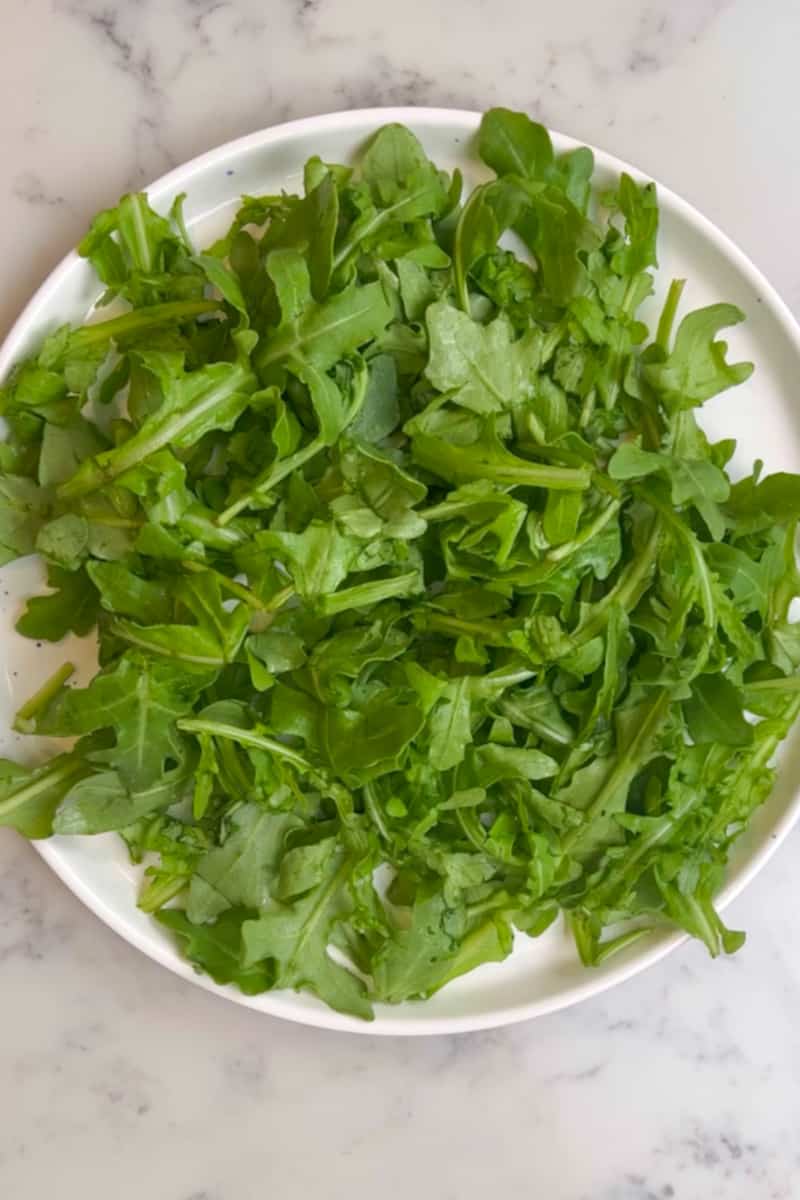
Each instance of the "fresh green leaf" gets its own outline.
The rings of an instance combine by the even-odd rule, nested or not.
[[[328,949],[336,925],[347,917],[353,905],[348,886],[353,863],[337,849],[333,838],[326,845],[327,860],[316,887],[288,907],[280,905],[256,919],[245,922],[242,930],[244,945],[244,963],[246,967],[275,963],[277,986],[310,989],[334,1009],[368,1019],[372,1018],[372,1008],[365,994],[364,985],[345,967],[334,961]]]
[[[735,746],[748,746],[753,740],[753,729],[744,717],[742,699],[738,689],[723,674],[711,675],[700,675],[693,683],[691,697],[684,702],[684,711],[689,732],[695,743],[702,744],[708,743]]]
[[[741,322],[745,315],[735,306],[727,304],[716,304],[697,310],[683,318],[677,332],[673,349],[663,362],[646,364],[643,368],[644,377],[655,390],[669,411],[673,413],[696,406],[724,390],[745,381],[752,373],[753,365],[745,362],[730,365],[726,359],[727,346],[725,342],[715,340],[715,336],[721,329]]]
[[[198,926],[192,923],[184,912],[178,909],[163,909],[155,914],[159,922],[176,935],[184,948],[184,952],[197,969],[209,975],[219,984],[234,984],[244,995],[255,995],[270,989],[275,981],[268,964],[258,963],[244,967],[241,962],[242,931],[250,916],[247,910],[231,909],[223,913],[211,924]]]

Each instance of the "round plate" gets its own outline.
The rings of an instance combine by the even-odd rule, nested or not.
[[[263,1012],[313,1025],[364,1033],[416,1035],[465,1031],[515,1022],[576,1003],[626,979],[660,959],[684,939],[679,933],[654,935],[592,970],[582,967],[566,930],[557,925],[537,940],[518,935],[513,955],[501,964],[488,964],[451,984],[427,1002],[377,1007],[375,1022],[368,1024],[333,1012],[311,996],[284,991],[249,997],[195,973],[160,927],[135,907],[138,873],[127,860],[121,840],[113,834],[93,837],[53,838],[35,845],[42,857],[81,900],[130,943],[186,979]],[[752,359],[758,368],[749,382],[709,403],[703,411],[703,425],[712,436],[736,436],[739,446],[733,472],[747,472],[755,456],[764,459],[768,470],[800,470],[800,408],[790,402],[800,367],[800,332],[777,294],[741,251],[684,200],[662,187],[659,194],[662,215],[657,295],[647,303],[646,317],[652,323],[669,280],[686,276],[683,310],[725,299],[742,307],[748,320],[731,334],[733,359]],[[240,195],[302,189],[302,164],[314,153],[327,161],[348,162],[377,126],[400,121],[415,131],[432,159],[445,169],[462,168],[468,188],[488,176],[472,147],[479,113],[421,108],[377,108],[296,121],[234,141],[171,172],[148,189],[151,203],[164,212],[178,193],[187,192],[185,216],[198,246],[213,240],[230,221]],[[0,595],[0,752],[18,757],[32,751],[9,729],[15,708],[65,657],[82,662],[86,678],[93,672],[92,642],[37,646],[12,631],[20,600],[41,584],[41,569],[32,559],[3,568]],[[27,306],[0,352],[0,376],[58,323],[83,321],[101,291],[90,267],[73,252],[58,267]],[[720,904],[728,903],[760,869],[799,815],[800,801],[793,791],[794,763],[800,764],[800,734],[784,748],[782,773],[776,789],[738,845]],[[624,169],[641,181],[643,174],[604,152],[596,151],[596,182],[609,186]],[[554,134],[555,147],[562,152],[578,143]]]

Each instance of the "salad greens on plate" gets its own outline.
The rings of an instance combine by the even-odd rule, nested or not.
[[[33,769],[0,759],[0,822],[31,838],[116,831],[144,870],[139,905],[169,930],[196,968],[251,995],[273,988],[306,989],[340,1011],[369,1019],[373,1004],[427,997],[461,974],[510,954],[515,934],[537,936],[563,915],[585,965],[597,964],[655,928],[675,926],[703,940],[712,955],[737,949],[744,935],[727,930],[713,905],[731,846],[772,789],[774,755],[800,710],[800,626],[789,619],[800,584],[795,558],[800,476],[728,478],[733,441],[710,442],[695,418],[704,401],[749,377],[751,364],[730,362],[720,332],[744,316],[725,302],[679,316],[682,281],[672,282],[653,331],[638,316],[657,267],[658,204],[655,187],[622,175],[613,191],[597,193],[589,149],[555,154],[547,131],[522,114],[494,108],[483,116],[476,148],[493,177],[470,192],[430,161],[412,132],[396,124],[379,129],[353,167],[308,160],[303,193],[245,197],[226,235],[201,252],[191,243],[179,200],[165,216],[136,193],[96,217],[80,248],[106,289],[88,325],[56,329],[0,388],[0,564],[37,552],[47,563],[48,594],[30,597],[16,629],[34,640],[97,632],[99,669],[87,687],[70,687],[68,662],[18,711],[17,730],[65,740],[63,752]]]

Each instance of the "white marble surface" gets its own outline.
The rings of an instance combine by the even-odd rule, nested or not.
[[[698,947],[686,947],[646,975],[580,1008],[503,1032],[414,1042],[360,1039],[282,1025],[185,985],[126,946],[78,904],[20,839],[0,830],[0,1195],[18,1200],[135,1200],[248,1200],[420,1195],[441,1200],[474,1200],[487,1194],[554,1200],[773,1200],[800,1196],[800,947],[797,833],[730,912],[750,932],[747,946],[734,960],[712,964]],[[4,150],[0,188],[0,330],[5,329],[34,286],[74,242],[95,210],[171,166],[232,136],[294,116],[368,104],[425,103],[481,108],[496,102],[526,107],[548,123],[632,160],[688,196],[743,244],[798,312],[800,280],[795,230],[800,164],[796,95],[800,10],[793,0],[438,0],[407,0],[401,5],[352,0],[7,0],[0,8],[0,145]]]

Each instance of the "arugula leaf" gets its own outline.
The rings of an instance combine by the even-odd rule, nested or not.
[[[71,572],[59,566],[49,565],[47,576],[48,586],[55,589],[52,594],[28,598],[25,610],[16,623],[16,631],[28,638],[55,642],[59,641],[71,631],[82,637],[93,628],[97,619],[98,593],[88,575],[82,570]]]
[[[465,313],[470,313],[470,303],[468,290],[468,275],[494,251],[501,235],[509,225],[513,224],[519,212],[521,198],[516,189],[498,181],[477,187],[468,198],[460,213],[454,236],[453,259],[454,286],[459,305]],[[480,281],[486,292],[486,277],[482,276]],[[514,271],[519,262],[511,256]]]
[[[752,374],[753,364],[745,362],[730,365],[726,359],[727,344],[722,341],[715,341],[715,336],[721,329],[741,322],[745,315],[735,306],[727,304],[716,304],[694,311],[683,318],[677,332],[673,349],[663,362],[646,364],[643,368],[643,376],[656,391],[671,413],[694,407],[724,390],[745,381]]]
[[[392,1003],[430,996],[451,980],[485,962],[500,961],[510,953],[513,939],[509,927],[498,918],[491,918],[473,930],[460,941],[447,932],[446,924],[448,913],[443,894],[422,889],[413,906],[410,927],[398,929],[378,955],[375,966],[375,987],[380,1000]]]
[[[554,164],[554,154],[551,139],[546,129],[533,121],[525,114],[502,108],[494,108],[485,113],[482,119],[479,134],[479,150],[481,157],[499,176],[511,174],[533,179],[544,179]]]
[[[287,836],[300,822],[292,813],[267,811],[256,804],[246,804],[232,814],[229,830],[221,846],[210,849],[198,862],[190,884],[186,914],[192,923],[201,924],[215,918],[222,912],[237,905],[256,911],[269,905],[271,889]]]
[[[288,258],[290,251],[274,252],[270,257],[269,265],[279,296],[283,296],[281,324],[272,336],[266,339],[254,355],[255,364],[262,371],[289,358],[309,362],[320,371],[326,371],[344,357],[365,346],[382,333],[391,320],[392,312],[381,284],[377,282],[351,287],[320,304],[305,299],[310,293],[310,280],[304,262],[299,256],[290,263],[296,274],[294,281],[284,277],[285,266],[278,267],[277,253],[284,253]],[[290,294],[290,286],[299,290]]]
[[[33,552],[38,531],[49,508],[49,496],[32,480],[22,476],[6,475],[0,477],[0,566],[16,558]]]
[[[182,665],[128,651],[113,665],[99,673],[86,688],[67,689],[60,694],[49,712],[44,713],[37,722],[36,731],[58,737],[69,737],[106,729],[114,730],[115,742],[112,748],[90,751],[91,761],[111,764],[131,789],[145,788],[162,777],[166,759],[179,764],[184,761],[184,749],[175,725],[176,719],[190,710],[194,700],[213,677],[208,671],[189,671]]]
[[[361,161],[361,173],[377,204],[394,210],[394,219],[409,220],[437,213],[446,199],[443,176],[428,159],[418,139],[406,128],[398,124],[383,126],[371,141]]]
[[[440,700],[430,719],[430,762],[437,770],[446,770],[462,762],[467,745],[472,741],[471,720],[471,679],[464,675],[461,679],[445,685]]]
[[[163,810],[180,801],[188,784],[188,772],[184,769],[173,769],[155,778],[151,783],[141,784],[135,775],[130,787],[125,784],[124,777],[130,777],[130,771],[102,771],[79,780],[70,789],[60,803],[53,819],[53,832],[59,834],[84,835],[124,830],[155,811]]]
[[[141,364],[159,380],[163,395],[161,404],[129,439],[117,448],[106,451],[84,462],[74,476],[59,487],[60,496],[68,499],[97,489],[113,482],[168,445],[180,449],[189,447],[212,429],[230,429],[249,403],[249,394],[255,389],[255,380],[248,368],[240,364],[215,363],[196,372],[184,373],[179,365],[156,353],[140,352]]]
[[[753,730],[744,717],[742,699],[737,688],[723,674],[699,676],[692,685],[692,694],[683,704],[689,733],[696,744],[710,743],[722,745],[743,746],[749,745],[753,739]]]
[[[358,213],[336,253],[333,265],[341,269],[360,250],[369,248],[400,226],[426,218],[444,215],[449,203],[447,179],[427,158],[417,138],[407,129],[399,125],[387,125],[378,131],[363,155],[361,166],[362,186],[350,194]]]
[[[256,919],[246,921],[242,927],[245,967],[252,967],[265,962],[275,964],[277,986],[300,988],[307,987],[336,1010],[369,1019],[373,1014],[362,983],[348,969],[334,961],[327,950],[335,925],[347,916],[352,906],[347,884],[354,865],[338,848],[332,837],[325,846],[325,859],[316,886],[288,907],[281,905]]]
[[[78,756],[66,754],[54,758],[39,768],[28,769],[6,759],[0,759],[0,826],[8,826],[33,839],[48,837],[53,831],[53,817],[64,797],[88,770],[85,764]]]
[[[311,288],[314,299],[321,302],[328,292],[334,263],[334,246],[339,216],[338,192],[333,172],[326,170],[319,182],[307,195],[309,214],[310,233],[308,254],[310,265]]]
[[[332,766],[341,778],[369,778],[382,769],[387,770],[393,765],[423,725],[423,715],[414,704],[403,704],[382,697],[380,702],[362,712],[330,708],[325,711],[323,738]]]
[[[658,227],[658,208],[655,185],[651,182],[639,188],[627,173],[623,173],[614,199],[625,219],[627,243],[614,253],[611,266],[621,275],[635,277],[649,267],[657,267],[656,246]]]
[[[713,538],[720,541],[725,531],[725,521],[717,505],[726,501],[730,493],[730,484],[726,475],[710,458],[688,458],[642,450],[634,443],[625,443],[617,448],[608,465],[609,476],[618,480],[645,478],[654,474],[660,474],[669,478],[672,503],[677,507],[691,503],[702,517]]]
[[[87,563],[87,573],[99,593],[100,603],[106,611],[134,618],[144,624],[156,624],[166,620],[171,609],[170,598],[162,586],[134,573],[122,564],[92,560]]]
[[[66,425],[58,425],[47,422],[44,427],[38,465],[38,480],[42,488],[52,487],[64,482],[74,474],[82,460],[102,451],[106,443],[96,428],[83,418],[78,417]]]
[[[131,193],[122,197],[117,206],[97,215],[89,232],[78,247],[79,253],[90,260],[96,272],[109,288],[109,296],[120,295],[134,303],[146,303],[165,291],[169,294],[173,280],[172,273],[179,270],[186,258],[187,248],[180,226],[153,212],[144,193]]]
[[[313,520],[301,534],[278,531],[258,535],[257,544],[260,551],[285,561],[290,569],[296,590],[303,599],[312,602],[325,594],[333,593],[347,576],[361,548],[361,541],[349,535],[341,534],[334,524]]]
[[[538,366],[539,335],[535,330],[517,341],[513,341],[510,328],[505,318],[499,317],[487,326],[480,325],[445,302],[437,302],[429,307],[426,314],[430,348],[426,375],[437,390],[451,394],[453,401],[479,414],[502,411],[530,399],[534,389],[534,376]]]
[[[231,909],[221,914],[212,925],[198,925],[192,923],[183,911],[173,908],[161,910],[155,914],[158,921],[177,936],[183,945],[185,954],[198,970],[204,972],[220,984],[233,984],[246,995],[256,995],[273,987],[274,979],[268,964],[258,963],[244,967],[241,962],[242,931],[250,916],[246,909]]]
[[[362,405],[350,426],[351,435],[371,444],[380,442],[395,430],[400,421],[397,371],[392,356],[380,353],[370,360],[368,380]]]
[[[422,432],[414,432],[412,439],[412,456],[417,463],[432,473],[456,484],[476,479],[488,479],[511,486],[525,486],[569,490],[581,490],[589,486],[592,472],[585,466],[573,467],[552,466],[524,459],[508,451],[488,424],[477,439],[465,445],[448,442],[442,438]]]

